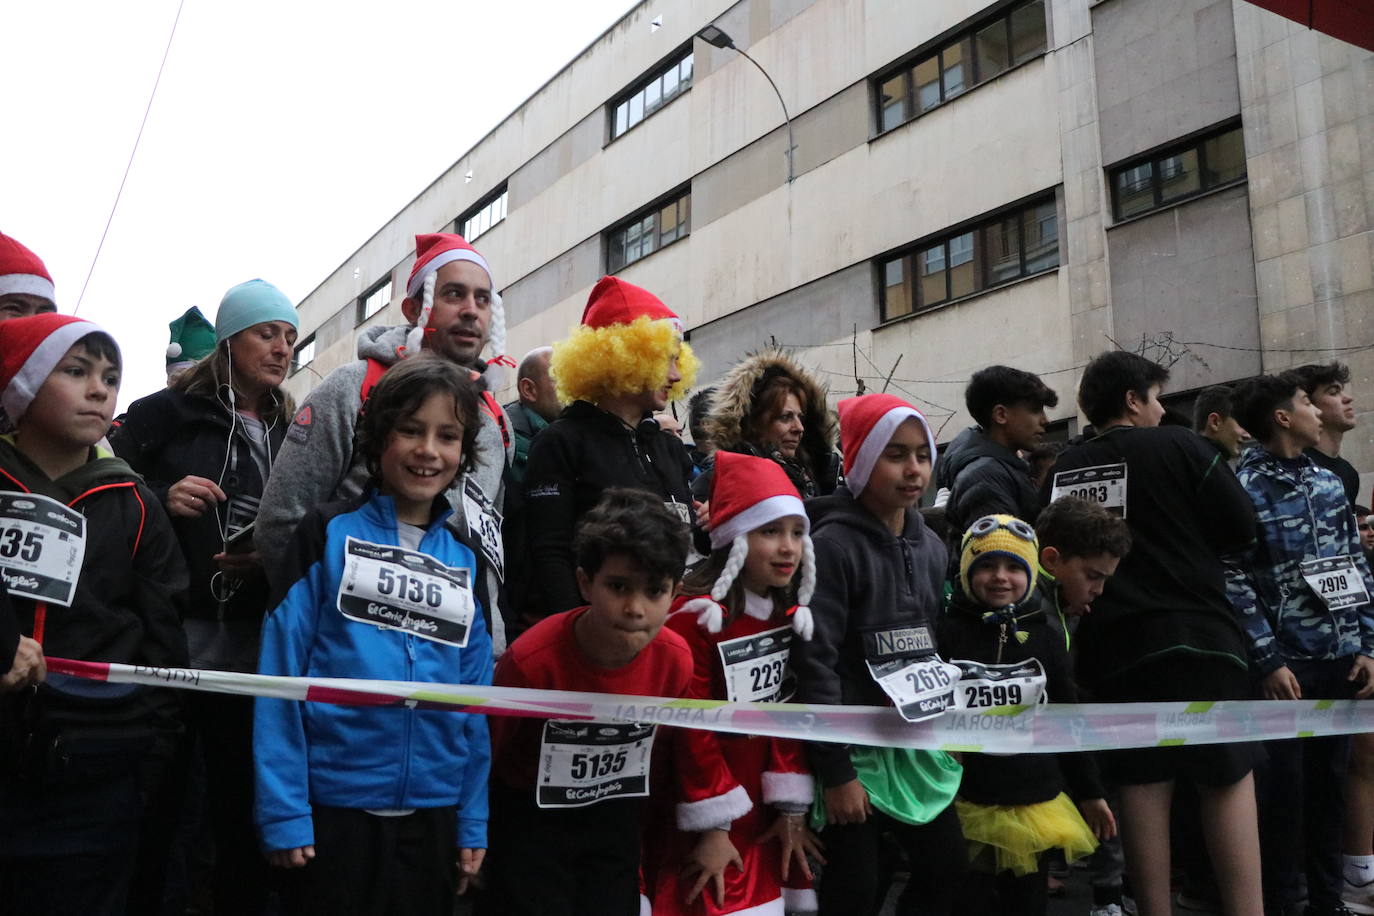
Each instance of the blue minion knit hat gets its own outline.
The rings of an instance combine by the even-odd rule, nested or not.
[[[299,316],[291,301],[276,286],[261,279],[253,279],[232,287],[222,298],[216,317],[215,328],[216,345],[241,331],[263,322],[280,321],[290,324],[294,328],[299,329]]]

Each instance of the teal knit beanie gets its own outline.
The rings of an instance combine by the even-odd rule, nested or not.
[[[284,321],[299,330],[299,315],[290,300],[277,287],[261,279],[253,279],[237,285],[229,290],[222,299],[216,316],[215,329],[216,344],[221,343],[241,331],[263,322]]]

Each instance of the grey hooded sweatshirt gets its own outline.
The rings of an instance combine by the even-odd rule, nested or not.
[[[283,557],[294,530],[309,509],[323,503],[351,499],[362,493],[369,476],[362,456],[354,453],[354,430],[361,406],[361,391],[369,358],[393,366],[410,326],[366,328],[357,342],[358,361],[336,368],[304,399],[275,459],[263,494],[255,531],[255,544],[265,558]],[[514,450],[505,448],[497,422],[483,409],[476,444],[476,467],[470,474],[459,478],[447,494],[459,524],[467,525],[462,496],[464,482],[471,478],[499,512],[504,504],[503,471]],[[491,608],[491,632],[494,650],[499,653],[505,646],[504,630],[499,607]],[[269,561],[264,565],[274,593],[287,584],[276,580],[282,570]],[[489,563],[488,595],[498,596],[502,590]],[[486,365],[475,367],[485,373]]]

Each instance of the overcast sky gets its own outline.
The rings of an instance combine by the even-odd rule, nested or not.
[[[162,81],[123,195],[79,313],[103,325],[119,339],[127,366],[120,405],[162,387],[168,321],[195,304],[213,321],[218,300],[230,286],[255,276],[272,281],[297,302],[428,184],[634,4],[629,0],[458,2],[454,0],[186,0]],[[59,311],[72,313],[119,186],[178,6],[177,0],[33,2],[0,1],[0,26],[9,81],[0,149],[0,228],[43,257],[56,283]]]

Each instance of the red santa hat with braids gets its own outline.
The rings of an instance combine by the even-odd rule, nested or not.
[[[804,641],[811,638],[814,626],[809,604],[815,588],[816,566],[808,519],[798,492],[778,463],[768,459],[718,450],[716,454],[710,501],[710,540],[713,550],[730,547],[728,558],[708,597],[695,598],[685,603],[680,610],[697,612],[700,625],[712,633],[721,631],[725,615],[721,604],[748,558],[748,533],[776,520],[792,516],[800,517],[804,527],[797,605],[788,611],[792,618],[792,628]]]
[[[420,311],[414,327],[406,338],[405,350],[408,355],[420,352],[432,312],[438,270],[452,261],[466,260],[478,265],[486,272],[491,289],[491,315],[488,344],[492,355],[490,362],[512,367],[516,364],[505,352],[506,324],[502,299],[496,289],[490,268],[485,258],[460,235],[448,233],[416,235],[416,260],[407,283],[406,297],[420,304]]]

